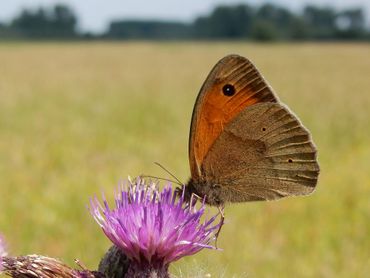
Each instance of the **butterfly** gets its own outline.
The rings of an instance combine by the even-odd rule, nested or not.
[[[243,202],[265,200],[273,200],[294,195],[306,195],[313,192],[317,183],[319,172],[319,167],[317,159],[317,151],[310,134],[297,117],[284,105],[280,101],[272,89],[251,61],[238,55],[228,55],[220,60],[211,71],[200,90],[193,109],[189,139],[189,157],[191,177],[185,186],[185,195],[188,199],[194,194],[204,199],[207,204],[220,207],[229,202]]]

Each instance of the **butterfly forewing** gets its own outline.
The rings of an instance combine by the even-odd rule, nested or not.
[[[247,107],[262,102],[278,102],[277,98],[270,87],[252,63],[246,58],[236,55],[229,55],[219,61],[208,76],[199,94],[194,107],[190,132],[189,149],[189,156],[191,172],[192,177],[196,179],[202,177],[201,166],[204,159],[212,145],[222,132],[226,124]]]

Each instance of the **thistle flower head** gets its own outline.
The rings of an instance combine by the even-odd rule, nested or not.
[[[205,210],[204,203],[197,205],[197,200],[193,199],[190,203],[185,203],[183,194],[179,196],[168,183],[163,190],[159,191],[157,183],[137,179],[135,183],[128,181],[115,195],[115,208],[110,208],[104,197],[101,205],[96,197],[90,200],[90,212],[110,240],[127,255],[130,260],[138,264],[162,267],[185,256],[196,253],[204,248],[215,249],[210,244],[214,237],[214,233],[219,227],[220,223],[215,223],[217,215],[206,221],[202,221]]]
[[[76,270],[68,266],[62,262],[57,259],[39,255],[25,255],[27,256],[9,257],[3,257],[2,265],[4,274],[13,277],[32,277],[47,278],[51,277],[68,278],[102,278],[106,277],[103,274],[96,271],[90,271],[86,269],[80,270]]]

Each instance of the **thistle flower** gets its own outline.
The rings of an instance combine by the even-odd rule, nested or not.
[[[214,233],[218,230],[220,223],[214,223],[218,214],[206,221],[201,221],[205,211],[204,201],[197,209],[197,199],[193,198],[188,204],[184,202],[184,191],[180,196],[168,183],[160,193],[158,184],[139,179],[134,183],[129,180],[127,186],[122,186],[115,196],[115,208],[111,209],[103,196],[103,206],[96,197],[90,200],[90,212],[105,234],[128,258],[131,262],[129,269],[125,277],[149,277],[153,274],[157,277],[169,277],[167,270],[170,263],[183,257],[197,253],[204,248],[215,249],[210,243],[215,239]]]
[[[104,278],[105,276],[98,272],[94,271],[90,271],[86,269],[80,270],[76,270],[66,265],[57,259],[39,255],[26,255],[28,256],[8,257],[3,257],[2,266],[3,264],[3,273],[12,277],[27,278]]]
[[[2,236],[0,234],[0,274],[3,273],[9,276],[19,278],[93,278],[105,278],[105,275],[97,271],[91,271],[83,267],[81,263],[79,263],[80,269],[75,269],[71,268],[57,259],[39,255],[30,255],[14,257],[7,256],[7,253],[5,249],[5,242]]]

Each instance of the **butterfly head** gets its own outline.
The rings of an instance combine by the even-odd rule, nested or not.
[[[209,205],[218,207],[223,206],[225,202],[223,196],[222,192],[222,188],[216,183],[209,182],[204,180],[197,180],[190,178],[188,182],[184,187],[184,198],[187,202],[191,202],[192,198],[204,199],[205,203]]]

